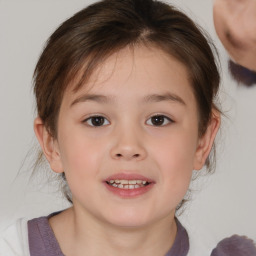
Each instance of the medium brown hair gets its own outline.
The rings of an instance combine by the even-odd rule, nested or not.
[[[72,81],[76,81],[75,90],[77,90],[89,80],[90,76],[101,63],[114,53],[128,46],[133,47],[140,45],[158,48],[183,63],[187,69],[189,78],[197,103],[199,118],[199,136],[203,135],[213,114],[211,110],[216,109],[215,101],[219,87],[220,78],[213,51],[215,49],[200,28],[189,18],[185,14],[173,7],[160,1],[146,0],[103,0],[85,8],[64,22],[49,38],[36,66],[34,74],[34,91],[36,99],[38,115],[42,120],[49,133],[55,138],[57,137],[57,120],[63,96],[67,87]],[[210,168],[210,161],[206,163]]]

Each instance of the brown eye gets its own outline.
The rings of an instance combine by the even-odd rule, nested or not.
[[[93,116],[88,118],[87,118],[84,122],[88,124],[90,126],[96,127],[103,126],[109,124],[109,122],[105,117],[101,116]]]
[[[171,119],[163,115],[155,115],[148,119],[146,123],[153,126],[163,126],[168,124],[174,121],[171,120]]]

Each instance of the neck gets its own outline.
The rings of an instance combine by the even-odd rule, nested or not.
[[[146,226],[133,228],[121,227],[102,222],[95,218],[77,214],[73,207],[50,219],[50,224],[52,227],[62,250],[64,254],[68,256],[93,255],[112,255],[110,256],[120,255],[121,251],[123,256],[138,255],[164,255],[171,247],[175,239],[177,229],[176,224],[174,219],[174,215],[166,217],[156,223],[152,223]]]

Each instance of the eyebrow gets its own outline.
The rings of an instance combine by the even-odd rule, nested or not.
[[[106,104],[111,102],[114,101],[114,97],[102,95],[92,94],[85,94],[87,95],[82,95],[82,96],[76,99],[71,103],[71,107],[76,104],[78,103],[90,101],[94,101],[99,103],[103,103]]]
[[[175,94],[167,92],[168,93],[160,94],[151,94],[146,96],[142,99],[142,103],[149,103],[156,102],[169,101],[179,103],[182,105],[186,106],[186,104],[184,100],[182,98]],[[82,95],[82,96],[76,99],[71,103],[71,107],[78,103],[90,101],[106,104],[111,103],[115,101],[115,97],[113,96],[109,96],[94,94],[85,94],[87,95]]]
[[[185,106],[186,104],[184,100],[182,98],[175,94],[171,93],[167,92],[169,93],[159,94],[152,94],[145,97],[144,96],[143,102],[149,103],[154,102],[168,101],[175,102],[179,103]]]

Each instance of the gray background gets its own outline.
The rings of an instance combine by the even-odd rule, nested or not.
[[[31,87],[33,70],[45,41],[59,24],[74,13],[94,1],[78,0],[1,0],[0,6],[0,118],[0,229],[15,219],[24,216],[29,218],[44,215],[67,206],[67,204],[57,192],[58,188],[56,184],[47,185],[46,178],[39,176],[33,180],[29,179],[31,172],[30,164],[34,154],[33,146],[37,144],[33,132],[34,106],[33,95]],[[212,16],[212,8],[213,2],[209,0],[166,1],[175,4],[184,10],[203,27],[207,30],[214,40],[219,50],[222,67],[222,86],[220,94],[222,101],[222,107],[226,115],[222,123],[222,128],[217,140],[217,166],[215,174],[197,180],[192,186],[194,190],[193,197],[180,219],[187,226],[188,230],[206,241],[205,243],[214,244],[219,240],[235,233],[249,236],[256,241],[256,223],[255,219],[256,205],[255,201],[256,189],[256,135],[256,85],[252,88],[246,88],[233,81],[228,74],[227,63],[228,57],[215,34]],[[25,163],[22,168],[22,162],[26,158]],[[29,151],[29,156],[25,157]]]

